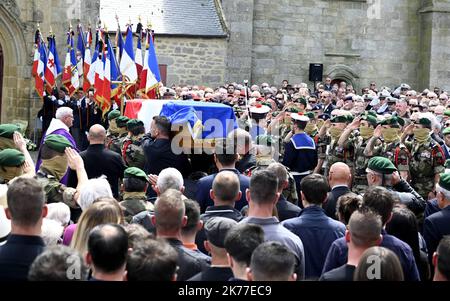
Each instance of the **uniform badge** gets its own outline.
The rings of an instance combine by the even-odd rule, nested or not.
[[[427,151],[425,151],[421,153],[421,157],[423,158],[430,159],[431,157],[431,153]]]

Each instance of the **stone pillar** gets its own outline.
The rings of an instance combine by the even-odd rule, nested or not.
[[[421,9],[419,11],[421,22],[421,44],[420,67],[420,77],[419,79],[420,89],[439,87],[445,90],[450,90],[450,84],[449,80],[450,76],[450,4],[447,0],[423,0]]]
[[[224,0],[222,4],[225,20],[227,26],[229,31],[229,38],[227,51],[226,68],[226,81],[242,83],[246,79],[251,82],[253,35],[253,20],[254,0]]]

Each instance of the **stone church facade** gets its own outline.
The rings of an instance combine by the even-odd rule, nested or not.
[[[217,86],[225,82],[241,82],[247,78],[252,84],[266,82],[280,84],[284,78],[293,83],[305,82],[311,84],[308,80],[309,63],[320,63],[324,65],[324,73],[334,78],[345,80],[360,89],[374,79],[378,85],[392,86],[405,82],[419,90],[436,86],[450,90],[450,0],[219,0],[97,0],[87,1],[75,0],[0,0],[0,123],[18,120],[27,121],[32,130],[37,112],[42,105],[34,90],[34,81],[31,75],[34,33],[38,22],[45,37],[51,26],[56,36],[60,58],[63,64],[65,53],[65,34],[70,22],[75,25],[81,22],[85,27],[90,20],[94,24],[97,17],[113,5],[129,9],[147,3],[160,6],[159,10],[173,27],[154,25],[156,36],[155,45],[160,65],[164,70],[164,80],[167,85],[182,83]],[[148,18],[149,12],[141,9],[135,13]],[[207,15],[211,19],[206,22],[198,22]],[[114,24],[107,27],[114,33],[116,27]]]

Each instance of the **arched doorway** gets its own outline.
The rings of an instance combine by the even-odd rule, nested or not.
[[[2,96],[3,78],[3,53],[1,43],[0,45],[0,115],[1,117],[2,105]]]

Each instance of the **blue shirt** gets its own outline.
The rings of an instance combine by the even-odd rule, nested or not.
[[[390,235],[383,229],[382,232],[383,238],[380,246],[388,249],[394,252],[398,257],[402,266],[404,275],[406,281],[420,281],[420,277],[418,271],[413,253],[411,247],[399,239],[394,236]],[[331,246],[327,255],[325,263],[322,272],[322,274],[346,264],[348,257],[348,247],[344,237],[343,237],[336,240]]]
[[[298,217],[286,220],[281,224],[295,234],[301,239],[304,245],[305,255],[305,275],[306,279],[313,278],[319,278],[329,249],[332,243],[337,239],[345,235],[346,228],[344,224],[328,217],[325,212],[320,206],[313,205],[303,209]]]
[[[299,263],[297,270],[297,280],[304,279],[305,265],[305,256],[303,244],[300,238],[294,234],[284,227],[282,225],[276,217],[265,218],[247,217],[238,223],[247,223],[260,225],[263,228],[265,236],[265,241],[276,241],[281,243],[290,249],[296,256]]]

